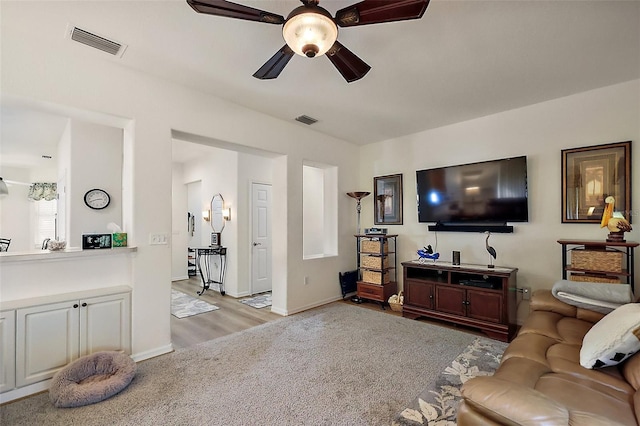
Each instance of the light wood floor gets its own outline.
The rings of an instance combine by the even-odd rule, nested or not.
[[[171,315],[171,336],[173,345],[175,349],[186,347],[247,329],[282,317],[271,312],[269,307],[258,309],[245,305],[235,298],[228,295],[222,296],[217,291],[208,290],[199,298],[220,307],[218,310],[179,319]],[[202,289],[199,278],[192,278],[188,280],[174,281],[171,288],[198,298],[196,292]]]
[[[173,345],[175,349],[183,348],[247,329],[268,322],[276,320],[283,317],[271,312],[269,307],[258,309],[240,303],[238,299],[228,295],[223,296],[215,291],[207,290],[200,298],[219,307],[219,310],[200,314],[180,319],[171,315],[171,336]],[[196,292],[202,288],[198,277],[187,280],[176,281],[171,284],[174,289],[198,298]],[[355,304],[348,299],[334,303],[345,303],[376,311],[382,314],[401,316],[400,312],[392,311],[388,306],[383,311],[377,302],[365,302],[361,304]],[[429,322],[451,328],[455,328],[482,336],[482,333],[472,329],[443,322],[420,319],[417,321]]]

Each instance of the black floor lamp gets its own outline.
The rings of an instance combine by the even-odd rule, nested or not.
[[[351,192],[347,193],[348,196],[355,199],[357,203],[356,205],[357,217],[357,249],[356,253],[358,254],[357,259],[357,280],[361,279],[360,270],[360,239],[359,235],[361,235],[360,223],[361,203],[361,199],[369,195],[371,192],[359,191],[357,192]],[[361,303],[363,300],[358,296],[356,295],[351,298],[352,302]]]
[[[360,221],[361,203],[361,199],[369,195],[370,193],[371,192],[360,191],[358,192],[350,192],[346,194],[352,198],[356,199],[357,203],[356,207],[357,213],[357,235],[360,235]]]

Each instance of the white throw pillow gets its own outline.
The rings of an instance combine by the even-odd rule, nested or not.
[[[619,364],[640,350],[640,303],[629,303],[619,307],[605,316],[590,329],[584,337],[580,354],[580,363],[584,368],[592,369]]]

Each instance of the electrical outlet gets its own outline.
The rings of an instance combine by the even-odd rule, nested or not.
[[[531,291],[530,287],[523,287],[521,288],[523,296],[523,300],[530,300],[531,292]]]
[[[149,244],[152,245],[167,245],[168,243],[168,238],[167,234],[150,234],[149,237]]]

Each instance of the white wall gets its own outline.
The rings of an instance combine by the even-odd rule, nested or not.
[[[189,246],[188,239],[190,235],[188,231],[187,216],[186,212],[188,203],[183,176],[183,165],[180,163],[172,163],[172,237],[171,241],[172,263],[172,281],[185,279],[189,279],[187,270],[188,266],[187,261],[187,252],[186,247]]]
[[[67,241],[67,232],[69,225],[70,215],[68,209],[67,190],[68,182],[71,166],[71,120],[68,119],[66,125],[57,147],[57,173],[56,177],[58,197],[57,210],[58,229],[56,238],[61,241]]]
[[[484,247],[484,234],[473,233],[429,232],[426,224],[417,224],[415,170],[523,155],[528,157],[528,170],[530,218],[528,223],[514,223],[514,234],[491,234],[491,244],[498,252],[496,264],[519,268],[518,285],[538,289],[551,288],[555,281],[561,277],[561,248],[557,240],[563,238],[605,240],[607,232],[595,224],[561,224],[561,149],[632,140],[636,152],[640,135],[640,81],[636,80],[522,108],[362,147],[360,159],[360,189],[372,190],[372,177],[396,173],[404,173],[404,226],[389,226],[390,232],[398,233],[399,259],[404,260],[417,258],[415,251],[428,244],[436,245],[444,260],[451,260],[451,251],[461,251],[462,262],[484,264],[489,260]],[[362,227],[373,225],[373,208],[372,197],[362,199]],[[635,170],[632,199],[638,204],[640,197],[640,185],[635,184],[640,166],[640,156],[635,152],[632,166]],[[640,234],[640,216],[637,204],[633,210],[634,231],[626,234],[628,240],[638,241]],[[522,320],[528,311],[527,303],[521,303],[518,317]]]
[[[70,162],[71,166],[68,171],[68,182],[66,195],[68,216],[67,241],[68,245],[74,247],[81,247],[81,235],[87,233],[110,233],[107,225],[112,222],[123,228],[122,213],[123,204],[122,198],[123,133],[122,129],[74,120],[72,120],[70,128],[71,132]],[[97,210],[91,209],[84,204],[84,196],[87,191],[95,188],[104,189],[110,196],[110,203],[105,209]]]

